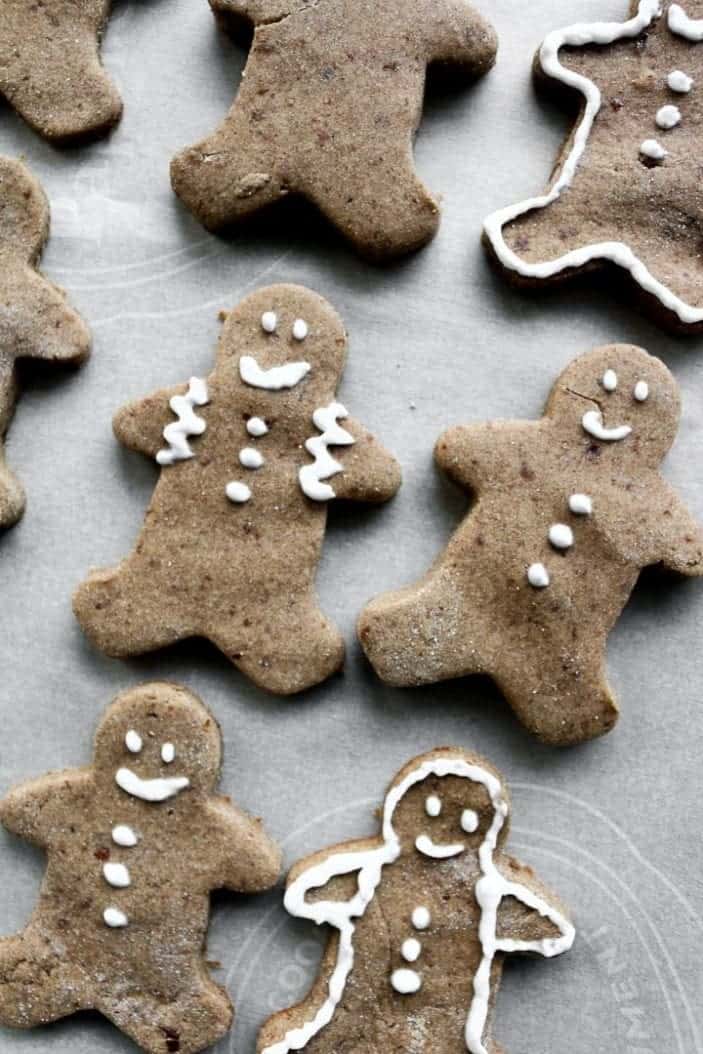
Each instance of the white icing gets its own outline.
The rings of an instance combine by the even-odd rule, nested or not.
[[[246,484],[236,481],[230,481],[225,488],[225,492],[228,499],[233,503],[240,504],[248,502],[252,496],[250,488]]]
[[[160,802],[175,796],[190,785],[188,777],[175,777],[148,779],[143,779],[124,766],[115,773],[115,781],[122,790],[134,797],[149,802]]]
[[[338,424],[338,419],[345,419],[348,415],[347,411],[341,403],[332,402],[328,406],[318,408],[314,411],[312,419],[315,427],[323,434],[306,439],[305,448],[314,459],[314,463],[303,466],[299,471],[299,484],[304,494],[313,501],[327,501],[335,498],[335,492],[329,484],[323,482],[343,470],[343,466],[329,454],[328,447],[335,445],[352,445],[356,440]]]
[[[668,26],[672,33],[681,36],[691,42],[698,43],[703,41],[703,19],[696,20],[689,17],[681,5],[677,4],[673,4],[669,7],[668,14]]]
[[[691,77],[681,70],[673,70],[667,77],[667,85],[673,91],[682,94],[688,94],[693,87],[694,81]]]
[[[442,804],[440,798],[436,795],[431,795],[426,798],[425,805],[425,810],[427,815],[434,818],[440,815],[442,808]]]
[[[649,386],[647,382],[643,380],[641,380],[636,383],[633,394],[636,401],[641,402],[646,401],[649,395]]]
[[[113,907],[108,907],[103,913],[103,918],[106,925],[111,928],[120,928],[128,926],[128,917],[120,910]]]
[[[134,847],[138,841],[138,837],[132,828],[127,825],[118,825],[112,828],[111,834],[113,842],[118,845],[124,847]]]
[[[206,421],[194,412],[194,407],[206,405],[209,401],[207,386],[203,379],[192,377],[186,395],[175,395],[170,400],[169,405],[178,420],[167,425],[163,431],[163,436],[169,446],[158,451],[155,459],[162,466],[168,466],[178,461],[192,458],[194,454],[188,441],[189,437],[202,435],[206,429]]]
[[[405,940],[401,947],[401,954],[404,960],[408,962],[416,962],[420,955],[422,948],[420,941],[415,938],[411,937]]]
[[[577,515],[588,516],[592,514],[593,508],[592,499],[587,495],[579,493],[575,493],[570,496],[569,501],[569,507],[571,512]]]
[[[668,156],[668,151],[655,139],[650,138],[642,142],[639,149],[641,154],[653,160],[662,160]]]
[[[176,755],[174,743],[166,742],[162,745],[161,752],[161,758],[164,763],[169,764],[174,761]]]
[[[128,869],[124,864],[107,862],[103,866],[103,875],[108,884],[116,888],[126,888],[130,886],[131,881]]]
[[[478,829],[479,823],[479,817],[476,811],[471,809],[466,809],[462,812],[461,821],[461,828],[467,833],[472,834]]]
[[[332,926],[339,931],[336,962],[329,979],[326,996],[314,1015],[301,1026],[288,1031],[282,1040],[265,1048],[262,1054],[285,1054],[292,1050],[298,1051],[330,1021],[341,999],[354,962],[353,939],[356,919],[362,916],[374,896],[384,866],[393,863],[402,853],[401,843],[393,827],[393,816],[397,805],[411,787],[430,776],[458,776],[482,785],[486,790],[494,807],[494,819],[479,850],[481,876],[474,891],[480,908],[479,933],[483,957],[473,980],[473,996],[466,1021],[465,1042],[471,1054],[488,1054],[482,1040],[488,1013],[491,968],[496,952],[534,952],[546,956],[557,955],[571,947],[576,932],[570,922],[526,887],[505,879],[495,866],[493,856],[500,832],[506,822],[508,806],[500,780],[487,770],[458,758],[444,757],[425,761],[390,789],[384,804],[381,844],[371,849],[333,853],[301,873],[285,892],[284,905],[293,916]],[[560,937],[531,941],[497,939],[497,911],[505,897],[512,897],[546,918],[560,931]],[[322,888],[334,876],[357,872],[357,891],[349,901],[325,900],[307,902],[306,895],[310,890]],[[412,922],[418,930],[430,925],[430,912],[424,907],[413,910]]]
[[[681,113],[677,106],[668,104],[658,109],[655,120],[657,125],[661,128],[668,130],[677,126],[681,120]]]
[[[250,356],[241,356],[239,364],[241,379],[250,386],[269,390],[279,390],[293,388],[308,374],[311,368],[310,364],[306,362],[292,362],[264,370],[260,368],[255,359]]]
[[[429,836],[423,834],[416,837],[415,846],[418,851],[424,855],[436,859],[447,859],[461,854],[465,849],[464,843],[439,844],[434,842]]]
[[[303,319],[299,318],[294,321],[292,332],[294,339],[301,341],[307,337],[309,331],[307,323]]]
[[[498,259],[506,268],[526,277],[545,279],[571,268],[579,268],[596,259],[608,260],[628,271],[642,288],[656,297],[685,324],[703,321],[703,309],[688,304],[652,275],[644,264],[625,243],[609,241],[587,245],[569,252],[554,260],[531,263],[521,259],[504,241],[503,228],[517,218],[535,209],[543,209],[559,198],[572,182],[586,147],[596,117],[601,107],[601,93],[596,84],[583,75],[564,67],[559,60],[559,51],[565,46],[582,47],[591,44],[608,45],[618,40],[635,38],[643,32],[662,11],[661,0],[640,0],[637,15],[624,22],[577,24],[550,33],[541,46],[539,59],[543,71],[549,76],[580,92],[586,98],[582,116],[573,138],[573,144],[557,178],[548,192],[496,211],[484,221],[484,230]],[[692,40],[703,39],[703,24],[689,21],[677,4],[669,8],[669,27]]]
[[[415,994],[421,987],[422,981],[420,976],[416,971],[406,968],[402,968],[394,971],[391,976],[391,984],[395,991],[401,994]]]
[[[131,729],[126,733],[125,740],[125,745],[130,752],[136,754],[142,751],[143,743],[142,738],[135,730]]]
[[[276,331],[278,321],[276,313],[273,311],[265,311],[261,317],[261,325],[263,330],[267,333],[272,333]]]
[[[259,417],[252,417],[247,421],[246,428],[249,435],[259,438],[268,433],[269,429],[265,421]]]
[[[542,563],[534,563],[527,569],[527,577],[529,584],[535,588],[542,589],[548,587],[550,583],[550,578],[546,568]]]
[[[612,392],[617,389],[618,381],[617,375],[614,370],[608,369],[604,374],[601,383],[603,388],[608,392]]]
[[[558,523],[550,526],[548,534],[549,540],[552,546],[560,550],[565,550],[572,547],[574,543],[574,537],[573,532],[569,526],[564,524]]]
[[[582,419],[582,426],[587,433],[600,440],[605,441],[619,441],[624,439],[632,433],[632,428],[627,425],[623,425],[610,428],[604,426],[602,412],[595,410],[585,412]]]
[[[251,447],[246,447],[239,451],[239,460],[243,467],[252,470],[258,469],[264,465],[264,457],[259,451]]]

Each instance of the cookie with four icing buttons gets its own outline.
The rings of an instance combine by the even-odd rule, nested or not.
[[[336,1054],[341,1050],[411,1051],[415,1054],[466,1054],[499,1054],[492,1037],[494,1008],[506,955],[525,952],[553,958],[571,948],[575,931],[561,902],[543,885],[532,870],[506,853],[511,801],[502,777],[489,763],[469,752],[443,747],[411,760],[393,779],[384,800],[380,835],[336,845],[295,864],[288,878],[284,904],[290,913],[332,930],[316,982],[300,1004],[272,1015],[260,1032],[257,1054],[287,1054],[290,1050],[312,1054]]]
[[[572,361],[554,385],[543,417],[537,421],[496,422],[455,427],[436,443],[436,460],[449,476],[476,496],[473,507],[429,572],[415,586],[380,596],[367,606],[359,620],[359,639],[380,678],[395,686],[419,685],[475,673],[491,675],[526,728],[545,741],[562,745],[582,741],[611,730],[619,713],[605,674],[606,641],[644,566],[660,564],[685,576],[703,576],[703,531],[660,473],[660,465],[676,435],[680,413],[678,385],[664,364],[637,347],[611,344]]]
[[[171,165],[172,187],[190,210],[211,230],[229,226],[292,194],[310,200],[362,254],[378,258],[396,256],[419,248],[434,236],[439,222],[439,204],[415,174],[411,140],[420,123],[427,65],[439,65],[459,79],[473,79],[485,73],[494,63],[497,44],[493,28],[464,0],[359,0],[351,6],[343,0],[209,0],[217,19],[227,28],[253,30],[253,40],[238,96],[223,124],[212,135],[176,156]]]
[[[47,868],[36,908],[22,933],[0,940],[0,1025],[23,1028],[41,1025],[86,1009],[98,1010],[149,1054],[195,1054],[223,1036],[232,1024],[232,1006],[226,991],[209,978],[205,958],[210,892],[216,888],[256,894],[275,885],[280,869],[280,853],[260,824],[215,790],[221,768],[222,738],[215,719],[197,697],[182,687],[152,682],[123,693],[108,708],[97,729],[93,761],[88,767],[52,773],[17,787],[0,802],[0,820],[8,830],[44,849],[47,856]]]
[[[659,321],[679,330],[703,332],[703,286],[700,275],[701,233],[703,222],[703,183],[700,177],[702,158],[700,127],[703,120],[703,0],[689,0],[683,5],[652,0],[631,3],[630,17],[621,22],[581,23],[552,32],[544,41],[535,61],[536,76],[546,91],[580,107],[576,125],[564,143],[547,193],[498,210],[485,221],[484,238],[491,252],[509,278],[527,285],[553,284],[574,275],[606,267],[617,267]]]
[[[325,532],[328,501],[339,499],[376,503],[390,499],[401,483],[398,464],[335,397],[346,357],[347,337],[340,319],[325,299],[301,287],[283,285],[261,289],[247,297],[225,320],[212,374],[128,405],[115,416],[115,434],[125,445],[155,459],[162,470],[134,552],[117,567],[93,572],[74,594],[74,612],[93,643],[109,655],[124,656],[147,652],[193,635],[208,638],[257,685],[279,694],[291,694],[318,683],[342,667],[345,646],[337,628],[320,611],[313,583]]]

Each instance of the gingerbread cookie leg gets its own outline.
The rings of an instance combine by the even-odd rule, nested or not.
[[[29,928],[22,934],[0,940],[0,1025],[13,1028],[27,1028],[52,1022],[80,1010],[91,1009],[91,1004],[83,988],[81,973],[76,964],[63,961],[57,947],[46,937],[41,937]]]

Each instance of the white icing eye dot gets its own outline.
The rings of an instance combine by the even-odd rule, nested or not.
[[[263,330],[268,333],[272,333],[276,330],[278,321],[276,313],[272,311],[265,311],[261,317],[261,325]]]
[[[128,926],[128,918],[123,912],[116,908],[112,907],[108,907],[103,914],[103,918],[106,925],[111,928],[120,928]]]
[[[175,748],[173,743],[169,742],[165,742],[162,746],[161,751],[161,758],[164,763],[169,764],[173,762],[175,758]]]
[[[294,321],[292,332],[294,339],[301,341],[307,337],[308,333],[308,324],[302,319],[299,318]]]
[[[548,587],[550,583],[550,578],[546,569],[542,563],[534,563],[528,568],[527,577],[529,584],[535,588],[542,589]]]
[[[431,795],[427,797],[425,804],[425,810],[427,815],[434,818],[440,815],[442,808],[441,799],[435,795]]]
[[[142,737],[134,730],[130,728],[125,737],[125,745],[130,752],[136,754],[142,751],[143,744]]]
[[[573,546],[574,542],[574,536],[570,526],[563,524],[553,524],[549,529],[548,535],[550,543],[556,548],[560,550],[566,550]]]
[[[414,909],[411,918],[413,927],[417,930],[425,930],[430,926],[431,920],[431,916],[429,911],[425,906],[421,906]]]
[[[421,943],[415,938],[410,937],[404,941],[401,948],[401,956],[408,962],[415,962],[419,957],[421,953]]]
[[[671,104],[663,106],[659,109],[656,115],[656,123],[660,128],[669,130],[677,126],[681,120],[681,114],[679,108]]]
[[[461,818],[461,828],[467,833],[472,834],[478,829],[479,823],[479,817],[475,810],[467,809],[463,811]]]
[[[588,516],[592,515],[593,507],[591,498],[587,495],[579,493],[575,493],[570,496],[569,501],[569,510],[576,515]]]
[[[618,380],[617,375],[614,370],[608,369],[604,374],[601,381],[602,387],[608,392],[614,392],[617,388]]]
[[[235,504],[240,504],[248,502],[251,497],[251,491],[247,485],[237,481],[232,481],[226,485],[225,492],[228,499]]]
[[[634,399],[639,402],[643,402],[646,401],[649,395],[649,387],[646,381],[641,380],[635,385],[634,392]]]
[[[259,438],[267,434],[269,429],[265,421],[259,417],[252,417],[247,421],[246,428],[249,435]]]

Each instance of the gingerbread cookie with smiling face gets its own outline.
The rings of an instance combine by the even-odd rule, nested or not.
[[[211,231],[230,226],[293,193],[313,203],[362,254],[377,258],[397,256],[420,247],[434,237],[439,221],[439,205],[415,173],[411,144],[421,116],[427,65],[440,64],[465,80],[484,74],[494,62],[497,44],[493,29],[463,0],[361,0],[350,7],[344,0],[210,0],[215,15],[226,28],[254,27],[253,40],[239,94],[223,125],[212,135],[175,157],[171,169],[173,188],[187,206]]]
[[[485,221],[485,242],[510,279],[533,285],[555,282],[575,274],[614,265],[629,275],[633,287],[661,322],[693,333],[703,330],[703,288],[700,277],[700,250],[703,233],[703,187],[700,176],[703,155],[700,130],[703,119],[703,0],[689,0],[683,5],[655,0],[639,0],[631,5],[630,19],[618,22],[573,25],[548,35],[536,58],[536,73],[547,91],[581,102],[578,124],[565,142],[548,193],[499,210]]]
[[[703,532],[660,473],[660,465],[676,435],[680,412],[678,387],[665,365],[638,348],[614,344],[586,354],[567,367],[552,390],[544,416],[538,421],[488,423],[454,428],[441,437],[435,450],[438,463],[458,484],[475,494],[474,506],[428,574],[414,586],[376,598],[359,619],[359,638],[378,675],[392,685],[409,686],[477,673],[492,675],[523,724],[544,741],[562,745],[582,741],[611,730],[619,714],[605,674],[606,639],[645,566],[659,564],[687,576],[703,575]]]
[[[501,776],[489,763],[468,752],[443,747],[410,761],[395,777],[384,800],[381,835],[337,845],[296,864],[289,876],[284,905],[290,913],[333,930],[316,982],[302,1003],[273,1015],[261,1030],[257,1054],[283,1054],[301,1050],[308,1054],[336,1054],[343,1050],[389,1050],[454,1054],[499,1054],[492,1037],[493,1012],[506,954],[532,953],[551,958],[571,948],[575,930],[559,900],[545,888],[530,868],[517,862],[505,852],[511,802]]]
[[[19,392],[18,364],[23,360],[38,360],[52,364],[77,366],[88,357],[90,346],[90,335],[84,323],[68,305],[63,294],[37,271],[37,265],[49,232],[49,206],[41,186],[22,162],[0,157],[0,529],[13,525],[22,515],[25,505],[25,496],[21,485],[6,465],[3,444]]]
[[[317,683],[339,669],[345,658],[342,637],[319,609],[313,581],[325,532],[327,503],[335,498],[379,503],[392,497],[401,482],[397,463],[362,425],[352,419],[335,396],[345,360],[347,340],[341,321],[325,300],[300,286],[274,286],[251,294],[227,317],[212,374],[127,406],[115,416],[115,434],[128,446],[155,459],[162,471],[134,552],[116,568],[93,572],[74,595],[74,610],[85,632],[100,649],[113,656],[137,655],[194,635],[209,638],[256,684],[279,694],[294,693]]]
[[[44,1023],[91,1008],[102,1013],[149,1054],[192,1054],[216,1042],[231,1026],[232,1005],[225,991],[208,977],[205,956],[210,892],[218,888],[255,894],[276,884],[281,854],[257,821],[215,792],[221,764],[221,735],[215,720],[198,698],[182,687],[153,682],[124,693],[112,703],[98,727],[92,766],[50,774],[12,790],[0,803],[0,819],[7,829],[47,851],[47,869],[36,909],[22,934],[0,940],[0,1024],[23,1029]]]

